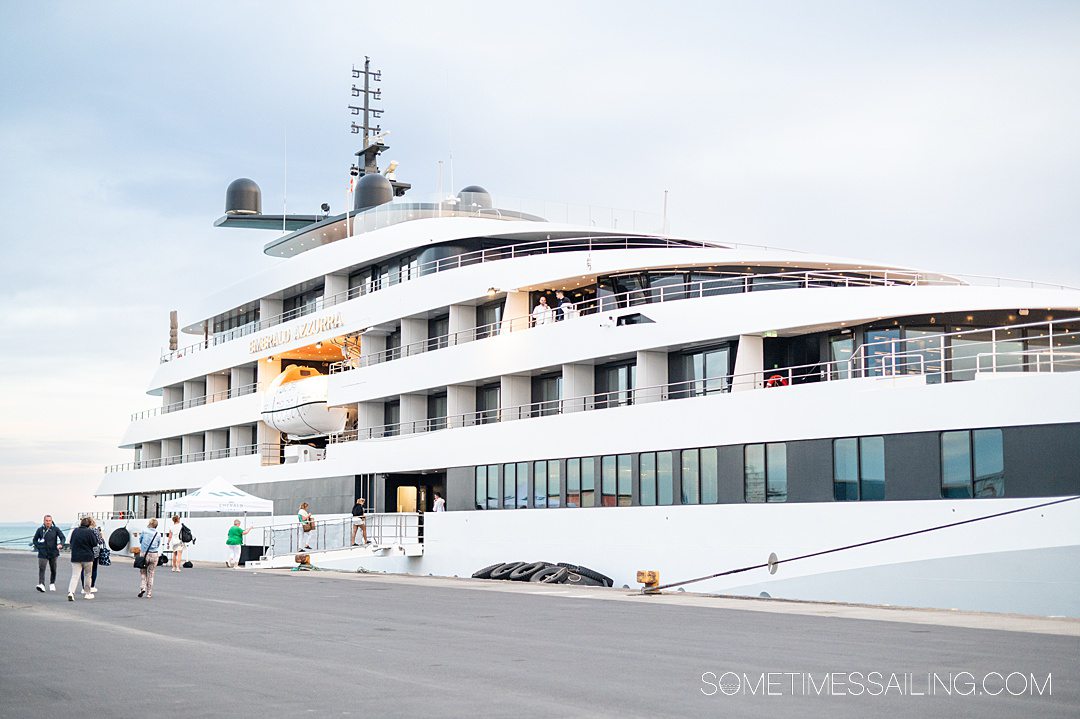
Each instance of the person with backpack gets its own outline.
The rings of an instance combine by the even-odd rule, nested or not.
[[[44,580],[46,566],[50,571],[49,591],[56,591],[55,586],[57,570],[57,560],[61,550],[66,544],[65,534],[53,523],[52,515],[44,515],[43,523],[36,531],[32,539],[32,543],[38,554],[39,583],[36,587],[37,591],[44,593],[46,589]]]
[[[182,555],[187,545],[192,539],[190,531],[181,521],[179,515],[173,515],[172,521],[168,534],[168,544],[169,548],[172,553],[171,564],[171,571],[176,572],[181,572],[183,563]]]

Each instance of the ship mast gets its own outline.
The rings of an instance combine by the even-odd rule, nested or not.
[[[362,134],[362,148],[355,154],[359,161],[351,166],[350,173],[353,177],[379,173],[377,157],[390,147],[383,142],[390,132],[383,131],[380,124],[372,125],[372,120],[379,120],[385,110],[372,106],[372,101],[381,102],[382,87],[373,87],[373,84],[381,82],[381,70],[371,70],[371,57],[365,56],[363,68],[352,67],[352,82],[351,93],[353,98],[362,98],[362,104],[350,104],[348,108],[352,116],[362,120],[358,125],[355,119],[350,122],[350,130],[352,134]],[[394,189],[394,196],[402,196],[412,185],[399,182],[390,175],[389,179]],[[362,78],[362,86],[358,86],[355,81]]]

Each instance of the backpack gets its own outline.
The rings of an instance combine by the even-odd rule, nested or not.
[[[186,544],[191,543],[195,541],[191,531],[186,525],[187,524],[182,524],[179,534],[180,541]]]

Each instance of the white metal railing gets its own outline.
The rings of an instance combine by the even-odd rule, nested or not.
[[[203,340],[173,351],[162,353],[160,361],[163,363],[228,342],[283,323],[306,316],[371,293],[434,273],[487,262],[529,256],[574,251],[591,251],[611,249],[631,249],[685,247],[698,248],[708,246],[703,243],[646,236],[598,236],[567,238],[516,244],[479,250],[402,268],[397,271],[374,278],[364,284],[335,294],[322,297],[315,301],[291,310],[213,335]]]
[[[374,353],[368,353],[334,363],[330,367],[331,374],[367,366],[504,334],[584,316],[649,304],[722,295],[787,289],[933,285],[961,285],[960,281],[931,279],[919,273],[886,270],[849,272],[835,271],[813,271],[760,274],[711,272],[708,279],[653,288],[634,290],[598,297],[572,304],[567,309],[552,307],[547,313],[523,315],[476,327],[426,339]]]
[[[253,455],[259,453],[261,448],[265,454],[268,448],[276,448],[276,445],[249,444],[240,446],[195,452],[172,456],[141,460],[120,464],[110,465],[105,468],[105,472],[108,473],[174,465],[233,457]]]
[[[330,444],[404,435],[552,415],[687,398],[751,389],[770,389],[807,383],[872,377],[923,376],[929,381],[962,381],[975,379],[977,369],[983,372],[1061,372],[1080,371],[1080,329],[1062,329],[1066,326],[1080,328],[1080,318],[942,334],[942,362],[924,350],[906,351],[902,343],[926,340],[894,340],[863,344],[849,359],[712,377],[519,405],[348,430],[330,436]],[[958,357],[945,354],[945,347],[953,353],[952,340],[962,337],[965,354]],[[1035,343],[1036,347],[1017,350],[1011,346],[1019,342]],[[998,339],[998,333],[1024,331],[1020,340],[1011,335]],[[991,334],[986,342],[971,340],[972,334]],[[884,349],[880,354],[868,354],[876,348]]]
[[[421,521],[418,513],[369,513],[365,515],[366,530],[369,542],[380,547],[399,545],[415,545],[423,542]],[[311,551],[330,551],[350,548],[353,522],[350,516],[325,520],[315,520],[314,539]],[[264,535],[263,543],[267,557],[295,554],[300,550],[303,533],[299,522],[263,527]],[[358,543],[362,540],[362,532],[358,527],[356,535]]]
[[[135,413],[131,414],[131,421],[136,421],[159,415],[208,404],[254,393],[258,390],[258,383],[251,383],[229,389],[225,391],[210,394]]]

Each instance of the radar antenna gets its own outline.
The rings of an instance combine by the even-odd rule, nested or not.
[[[354,154],[359,158],[358,163],[351,165],[350,174],[353,178],[368,174],[376,174],[380,172],[377,161],[378,155],[389,148],[384,141],[390,132],[381,129],[381,124],[371,125],[372,121],[381,119],[384,109],[371,106],[373,101],[382,102],[382,88],[372,85],[381,82],[381,70],[371,70],[370,57],[365,56],[362,69],[352,65],[352,76],[351,97],[362,98],[362,104],[351,104],[347,106],[352,117],[358,118],[350,121],[350,134],[362,134],[362,148]],[[393,187],[395,196],[402,196],[412,185],[389,178]],[[355,81],[362,78],[363,82],[361,87]]]

